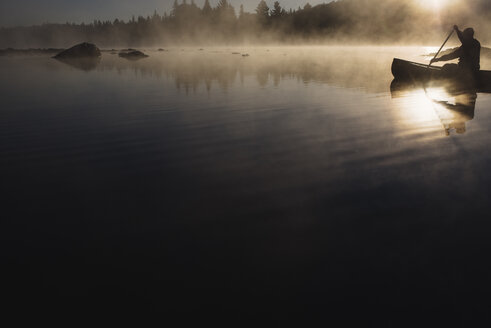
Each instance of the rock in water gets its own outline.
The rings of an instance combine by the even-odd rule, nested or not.
[[[98,47],[93,44],[88,43],[84,42],[84,43],[79,44],[57,54],[54,58],[59,59],[67,59],[88,58],[96,58],[101,57],[101,53]]]
[[[119,54],[120,57],[125,58],[131,60],[136,60],[149,57],[147,55],[140,51],[132,49],[128,49],[126,50],[122,50]]]

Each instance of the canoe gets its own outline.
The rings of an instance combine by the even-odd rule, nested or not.
[[[432,66],[428,68],[428,65],[402,60],[403,59],[394,58],[391,69],[393,75],[395,79],[404,80],[414,80],[429,79],[434,78],[441,75],[441,68]]]
[[[442,67],[432,66],[428,68],[428,65],[395,58],[393,61],[391,69],[393,75],[396,80],[415,81],[444,80],[451,80],[460,84],[474,85],[479,89],[491,89],[491,71],[481,70],[478,72],[477,76],[472,76],[461,71],[453,69],[443,69]]]

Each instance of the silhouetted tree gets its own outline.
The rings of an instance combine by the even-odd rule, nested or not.
[[[239,19],[244,16],[244,11],[243,4],[240,5],[239,14]]]
[[[174,1],[171,12],[171,16],[176,16],[178,9],[179,5],[177,0],[174,0]]]
[[[209,0],[205,0],[202,10],[202,11],[205,16],[209,16],[211,14],[212,10],[212,8],[209,2]]]
[[[261,0],[258,5],[256,9],[257,18],[259,23],[263,25],[266,25],[269,21],[269,8],[264,0]]]
[[[275,1],[273,7],[273,8],[271,12],[271,17],[279,18],[285,14],[286,14],[285,10],[281,7],[278,1]]]
[[[228,18],[236,18],[235,13],[235,11],[232,5],[231,6],[227,0],[219,0],[219,1],[216,8],[217,12],[218,12],[223,16],[228,16]]]
[[[237,25],[239,32],[240,36],[244,37],[249,32],[256,27],[257,22],[256,18],[256,14],[253,14],[245,12],[243,8],[243,5],[240,6],[238,21],[237,19]]]

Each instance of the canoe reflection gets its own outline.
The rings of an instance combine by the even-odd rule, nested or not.
[[[415,107],[411,110],[418,111],[424,110],[434,112],[443,126],[446,135],[448,136],[453,132],[463,135],[466,131],[466,123],[474,118],[475,107],[477,98],[477,89],[465,89],[450,83],[446,83],[442,82],[437,84],[434,83],[425,85],[421,84],[407,83],[393,80],[390,87],[392,98],[412,98],[411,104]],[[427,106],[421,108],[423,103]],[[419,99],[423,97],[427,99]]]

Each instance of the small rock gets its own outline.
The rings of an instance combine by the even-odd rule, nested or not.
[[[149,56],[140,51],[132,49],[127,49],[129,50],[124,50],[119,53],[119,56],[130,60],[136,60],[149,57]]]

